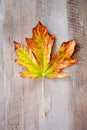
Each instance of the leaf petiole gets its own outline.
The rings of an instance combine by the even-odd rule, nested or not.
[[[44,76],[42,76],[42,108],[43,116],[46,116],[45,106],[44,99]]]

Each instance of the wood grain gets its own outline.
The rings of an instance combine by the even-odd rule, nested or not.
[[[18,73],[21,69],[19,66],[14,63],[15,55],[14,56],[13,40],[24,42],[24,40],[25,36],[29,35],[31,28],[34,23],[32,22],[34,18],[33,16],[35,12],[33,11],[31,12],[33,4],[35,5],[33,2],[32,5],[26,1],[3,1],[3,13],[4,17],[3,24],[3,32],[4,52],[4,83],[5,93],[6,101],[5,99],[6,104],[5,105],[5,129],[8,130],[32,130],[36,129],[38,130],[38,125],[39,111],[38,107],[37,90],[37,86],[34,85],[37,84],[37,81],[32,79],[31,80],[25,79],[23,80],[22,78],[18,77]],[[30,19],[26,19],[28,18],[27,13],[31,14]]]
[[[2,37],[2,26],[3,28],[2,23],[3,25],[2,21],[3,23],[2,9],[1,0],[0,1],[0,130],[4,130],[5,128],[5,105],[4,94],[4,90],[3,81],[4,83],[3,72],[4,68],[3,67],[3,50]]]
[[[86,84],[87,76],[87,43],[87,14],[86,16],[87,8],[87,1],[85,0],[75,0],[71,1],[69,0],[67,5],[68,17],[68,23],[69,27],[68,30],[69,34],[69,38],[73,38],[75,39],[77,43],[76,50],[76,54],[73,56],[76,57],[78,59],[78,63],[71,71],[71,77],[73,78],[70,78],[71,82],[71,88],[72,86],[71,93],[71,100],[70,105],[71,103],[72,121],[72,130],[87,130],[87,82]]]
[[[0,33],[1,35],[3,30],[3,38],[4,39],[0,38],[0,43],[3,41],[3,45],[1,43],[0,45],[0,59],[4,58],[0,63],[0,122],[0,130],[87,130],[87,91],[86,87],[87,87],[86,83],[87,73],[87,59],[86,61],[87,53],[87,14],[86,16],[87,8],[87,1],[85,0],[26,0],[2,0],[2,10],[0,14]],[[25,37],[32,37],[32,28],[36,25],[38,21],[41,21],[45,25],[46,25],[50,33],[55,35],[56,39],[55,40],[54,50],[55,52],[62,42],[71,39],[76,39],[77,43],[76,52],[74,56],[79,60],[78,64],[64,70],[70,74],[69,77],[62,79],[49,79],[45,78],[45,101],[47,116],[43,117],[42,113],[41,104],[41,79],[23,79],[19,77],[18,78],[18,74],[23,68],[13,62],[16,57],[14,53],[13,41],[15,40],[21,42],[25,44]],[[4,25],[2,27],[2,20]],[[1,1],[0,4],[1,6]],[[3,10],[3,15],[2,14]]]

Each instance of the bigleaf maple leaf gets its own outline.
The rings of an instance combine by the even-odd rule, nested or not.
[[[68,74],[62,71],[62,69],[72,65],[73,64],[77,62],[77,60],[76,59],[72,59],[71,57],[74,51],[75,43],[74,39],[67,42],[63,42],[59,49],[58,50],[55,54],[51,56],[52,49],[54,41],[54,35],[50,35],[48,32],[46,27],[44,26],[39,22],[35,28],[34,27],[32,32],[33,34],[32,38],[25,38],[27,43],[27,45],[22,45],[22,44],[15,41],[14,40],[15,51],[18,57],[19,58],[14,61],[16,62],[22,66],[26,68],[27,69],[23,71],[18,74],[22,77],[29,78],[38,78],[44,76],[48,77],[49,78],[59,78],[66,77]]]
[[[61,70],[76,63],[78,61],[75,59],[71,58],[72,55],[74,51],[75,45],[75,41],[73,40],[71,40],[67,42],[63,42],[62,44],[56,53],[52,55],[52,49],[54,41],[54,35],[50,35],[48,32],[46,27],[44,26],[43,26],[39,21],[37,25],[32,31],[33,35],[32,38],[25,38],[27,43],[27,45],[24,45],[15,41],[14,40],[15,52],[16,53],[18,57],[15,61],[16,62],[20,65],[26,68],[25,70],[19,73],[19,74],[21,77],[30,78],[38,78],[42,77],[42,103],[43,115],[46,115],[44,101],[43,94],[44,96],[44,76],[48,77],[49,78],[60,78],[68,76],[69,75]]]

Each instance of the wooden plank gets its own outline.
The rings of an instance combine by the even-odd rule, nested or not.
[[[1,0],[0,1],[0,130],[4,130],[5,128],[5,105],[4,94],[4,90],[3,81],[4,83],[3,76],[3,51],[2,38],[2,21],[3,23],[2,19],[3,21],[2,16],[2,11]]]
[[[16,56],[14,54],[13,42],[14,40],[22,42],[26,42],[24,40],[25,36],[29,36],[31,33],[31,31],[29,31],[35,23],[34,17],[34,13],[36,13],[31,9],[34,8],[33,3],[35,6],[34,2],[30,4],[30,1],[21,1],[21,2],[17,0],[15,2],[14,0],[10,1],[3,0],[2,2],[3,12],[3,18],[4,16],[3,23],[3,40],[4,46],[3,44],[4,56],[4,83],[6,103],[5,104],[5,130],[38,130],[38,122],[39,114],[38,103],[37,90],[37,86],[34,85],[37,84],[37,80],[32,80],[34,79],[29,80],[23,79],[19,77],[18,76],[18,72],[22,71],[21,70],[21,67],[14,63],[14,60]],[[29,18],[27,17],[30,16]]]
[[[71,80],[71,88],[72,86],[71,93],[71,99],[70,97],[71,103],[70,102],[72,117],[71,119],[72,123],[72,130],[87,130],[87,85],[86,81],[87,77],[87,12],[87,1],[85,0],[72,0],[74,1],[69,0],[67,1],[68,19],[68,27],[69,25],[68,33],[69,38],[73,38],[76,39],[77,44],[76,51],[77,49],[75,56],[78,60],[78,64],[71,70],[71,76],[73,78],[69,80]]]
[[[69,90],[70,92],[69,79],[67,78],[63,79],[56,79],[52,80],[48,79],[45,79],[45,99],[47,114],[46,118],[43,117],[40,109],[39,116],[39,126],[40,130],[70,130],[71,124],[70,126],[71,122],[70,123],[71,116],[69,110]],[[48,28],[51,33],[55,34],[56,38],[56,43],[55,50],[61,43],[62,42],[67,40],[67,26],[66,1],[64,0],[63,1],[59,0],[49,1],[45,0],[42,2],[38,1],[37,12],[37,16],[39,16],[39,20],[40,18],[43,22],[44,24],[45,22]],[[69,72],[69,69],[66,70]],[[40,89],[39,93],[41,91]]]

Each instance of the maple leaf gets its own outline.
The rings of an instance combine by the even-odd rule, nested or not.
[[[19,58],[14,61],[26,68],[26,70],[19,73],[19,74],[21,77],[32,78],[38,78],[44,76],[51,78],[59,78],[66,77],[68,74],[64,72],[61,71],[62,69],[67,67],[77,62],[77,60],[76,59],[72,59],[71,57],[74,51],[75,43],[74,39],[67,42],[62,43],[62,44],[56,53],[51,57],[52,48],[54,41],[54,35],[50,35],[48,32],[46,27],[44,26],[39,22],[35,28],[34,27],[32,32],[33,34],[32,38],[25,38],[27,43],[27,45],[22,45],[22,44],[15,41],[14,40],[15,51],[18,57]]]
[[[14,40],[15,51],[18,57],[15,61],[16,62],[22,66],[26,68],[27,69],[23,71],[18,74],[22,77],[29,78],[38,78],[42,77],[42,103],[43,115],[46,115],[44,103],[44,97],[43,99],[44,91],[44,76],[48,77],[49,78],[60,78],[68,76],[69,75],[61,70],[77,62],[77,60],[72,58],[71,57],[74,51],[75,45],[75,41],[73,40],[71,40],[67,42],[63,42],[59,49],[58,50],[54,55],[50,54],[52,53],[52,49],[55,37],[54,36],[49,34],[46,27],[44,26],[43,26],[39,21],[37,25],[32,31],[33,35],[32,38],[25,38],[27,43],[27,45],[24,45],[15,41]]]

